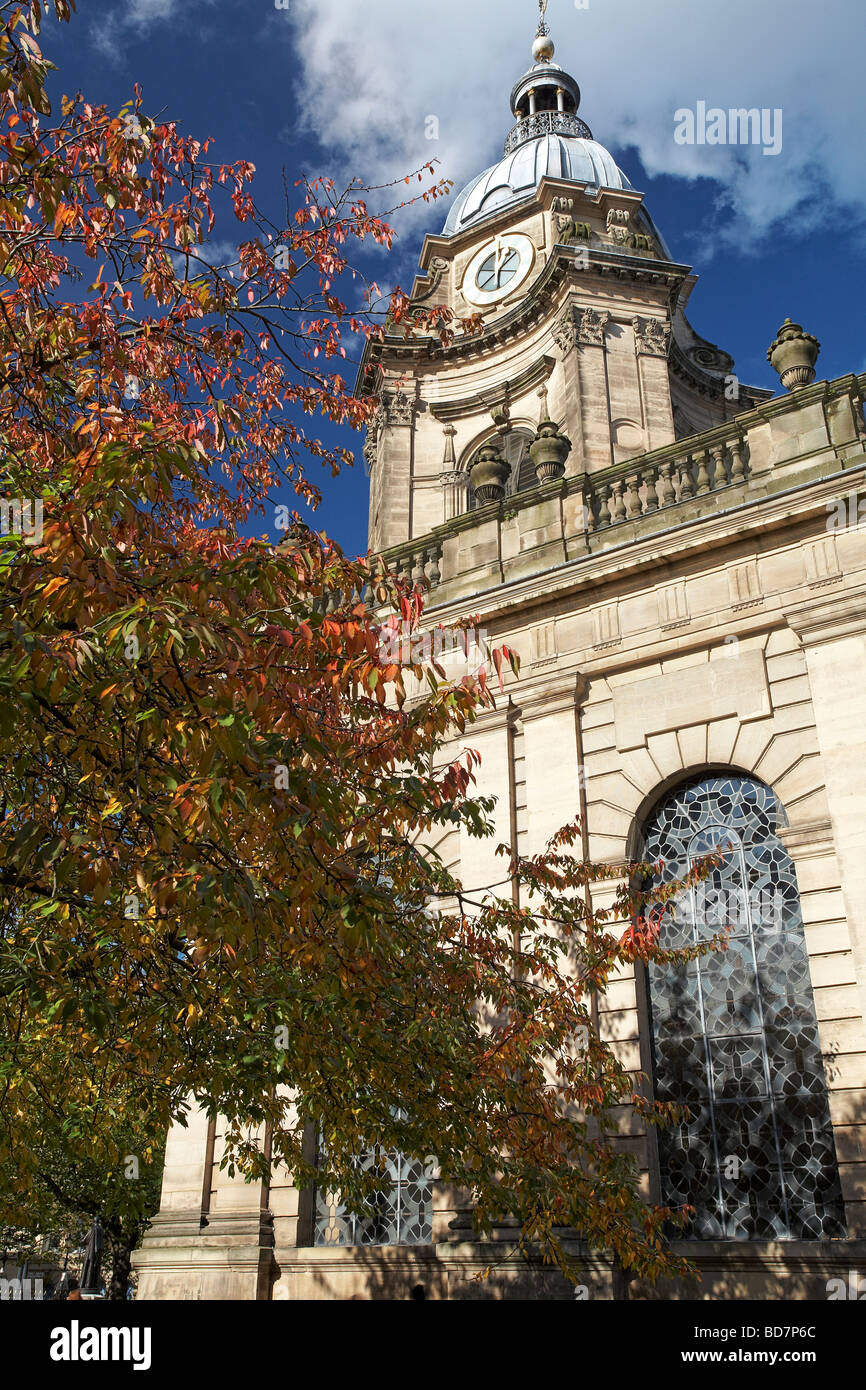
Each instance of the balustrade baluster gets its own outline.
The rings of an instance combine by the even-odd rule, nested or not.
[[[715,445],[711,450],[713,462],[713,473],[711,487],[713,491],[726,486],[728,481],[725,460],[725,449],[723,445]]]
[[[658,500],[657,485],[659,471],[656,465],[644,470],[644,479],[647,489],[646,493],[645,508],[646,512],[656,511],[659,504]]]
[[[597,525],[597,529],[602,529],[608,527],[612,524],[612,517],[610,507],[610,502],[612,490],[610,484],[606,482],[599,485],[597,492],[599,507],[599,512]]]
[[[710,492],[710,480],[707,466],[708,458],[708,453],[706,449],[702,449],[697,454],[697,495],[704,495]]]
[[[745,466],[743,454],[743,442],[737,437],[727,442],[731,457],[730,481],[732,484],[743,481],[745,477]]]
[[[676,501],[676,491],[673,482],[673,476],[674,466],[672,462],[667,462],[662,464],[660,469],[661,479],[661,505],[663,508],[670,505]]]
[[[639,471],[626,479],[624,499],[626,515],[629,520],[639,517],[642,513],[642,509],[640,496],[641,476]]]
[[[626,518],[626,510],[623,499],[623,487],[624,485],[622,480],[615,480],[612,484],[612,492],[613,496],[612,507],[612,520],[615,525]]]
[[[680,501],[693,498],[695,494],[693,481],[691,471],[691,456],[686,456],[680,467]]]

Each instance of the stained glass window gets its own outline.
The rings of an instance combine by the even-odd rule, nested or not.
[[[429,1244],[432,1239],[432,1168],[420,1161],[374,1148],[365,1153],[358,1161],[365,1170],[377,1172],[384,1179],[382,1187],[369,1197],[365,1214],[358,1216],[348,1210],[338,1195],[319,1186],[316,1190],[314,1243],[319,1246],[344,1245],[364,1246]]]
[[[687,1104],[692,1117],[677,1128],[658,1131],[662,1200],[671,1206],[692,1205],[696,1212],[683,1236],[704,1239],[812,1239],[845,1236],[844,1213],[794,865],[778,835],[785,815],[771,790],[755,779],[733,775],[704,775],[671,791],[656,807],[646,831],[645,858],[661,864],[661,881],[681,878],[696,859],[718,847],[724,850],[724,863],[701,884],[679,895],[665,913],[660,944],[672,947],[696,943],[731,924],[729,948],[681,965],[652,964],[648,971],[654,1082],[657,1099]]]

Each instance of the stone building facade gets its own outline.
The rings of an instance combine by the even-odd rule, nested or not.
[[[784,324],[770,356],[786,388],[776,395],[738,381],[731,356],[696,334],[685,314],[695,275],[673,258],[645,203],[578,115],[580,92],[541,32],[530,69],[513,88],[506,156],[458,195],[442,233],[426,237],[412,296],[418,309],[445,302],[461,318],[480,312],[484,326],[444,347],[436,337],[391,335],[365,353],[361,384],[381,401],[364,449],[370,471],[370,549],[425,588],[430,625],[476,613],[491,642],[518,650],[522,673],[471,734],[482,760],[480,790],[497,795],[498,836],[487,842],[455,834],[437,847],[466,883],[488,883],[502,874],[493,849],[515,829],[522,851],[536,852],[561,825],[580,815],[587,855],[614,863],[673,846],[685,857],[723,839],[735,845],[724,873],[746,906],[727,962],[684,977],[658,970],[617,977],[602,1002],[601,1026],[629,1067],[644,1072],[658,1094],[689,1101],[695,1123],[661,1142],[632,1125],[628,1139],[652,1198],[696,1201],[696,1221],[681,1245],[701,1271],[701,1283],[665,1290],[631,1285],[630,1296],[827,1298],[828,1281],[866,1270],[866,526],[859,525],[859,498],[866,496],[866,375],[815,380],[816,341],[794,324]],[[254,1186],[220,1171],[221,1133],[201,1116],[169,1136],[162,1208],[137,1257],[141,1298],[406,1298],[420,1285],[428,1297],[571,1296],[555,1277],[516,1258],[506,1228],[485,1247],[473,1242],[452,1196],[422,1166],[394,1158],[394,1203],[378,1226],[351,1221],[329,1194],[296,1191],[288,1174]],[[589,1296],[620,1293],[604,1260],[585,1261]],[[471,1276],[493,1260],[496,1272],[481,1286]],[[698,905],[683,930],[702,930]]]

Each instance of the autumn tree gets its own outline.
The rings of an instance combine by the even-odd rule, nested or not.
[[[286,187],[279,214],[259,206],[250,163],[214,164],[208,144],[148,118],[140,92],[117,115],[72,96],[50,113],[35,2],[0,4],[0,359],[0,430],[5,490],[22,518],[0,537],[0,1012],[5,1044],[0,1069],[0,1194],[13,1211],[45,1180],[46,1124],[59,1126],[65,1162],[115,1171],[126,1125],[164,1128],[196,1102],[229,1120],[229,1159],[253,1176],[278,1161],[312,1181],[302,1127],[322,1135],[327,1181],[358,1205],[376,1182],[354,1160],[370,1143],[436,1158],[443,1177],[470,1192],[478,1231],[510,1215],[522,1242],[571,1273],[563,1230],[649,1276],[679,1268],[664,1247],[665,1210],[644,1205],[633,1161],[617,1147],[615,1115],[627,1104],[656,1124],[674,1113],[648,1101],[595,1027],[592,1002],[620,963],[659,955],[657,902],[634,893],[646,866],[588,865],[575,852],[573,826],[533,860],[505,859],[503,872],[525,884],[524,908],[455,880],[425,846],[449,826],[487,834],[489,805],[474,793],[475,754],[461,750],[470,725],[496,697],[485,668],[456,682],[411,655],[394,661],[382,628],[423,624],[423,598],[367,560],[353,560],[296,516],[281,546],[247,534],[280,495],[316,503],[315,469],[337,473],[352,456],[317,439],[315,419],[362,428],[377,402],[356,397],[341,373],[358,341],[383,329],[451,336],[474,329],[439,308],[417,317],[399,290],[382,302],[361,271],[364,243],[390,247],[393,233],[358,183],[341,192],[326,178]],[[206,247],[217,219],[238,253],[228,266],[210,265]],[[584,889],[599,878],[618,882],[611,909],[594,911]],[[445,191],[428,169],[419,197]],[[255,1137],[267,1125],[271,1152]]]
[[[131,1256],[159,1206],[165,1135],[161,1117],[148,1114],[133,1077],[114,1073],[98,1056],[88,1060],[86,1102],[79,1105],[81,1056],[60,1031],[48,1036],[40,1029],[42,1045],[50,1047],[51,1086],[32,1092],[26,1121],[31,1131],[32,1143],[27,1183],[6,1183],[2,1205],[4,1225],[0,1232],[0,1243],[18,1267],[26,1261],[56,1260],[73,1275],[80,1272],[80,1250],[94,1217],[101,1221],[104,1239],[102,1274],[109,1299],[125,1299],[131,1275]],[[113,1082],[110,1094],[102,1092],[108,1074]],[[39,1056],[39,1066],[47,1076],[46,1058]],[[127,1082],[134,1081],[132,1102],[127,1092]]]

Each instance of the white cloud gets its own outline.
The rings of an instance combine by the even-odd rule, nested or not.
[[[107,15],[91,24],[90,33],[95,45],[103,55],[116,62],[121,58],[125,41],[129,39],[137,39],[145,35],[157,24],[180,17],[182,12],[180,0],[124,0],[123,4],[117,6]],[[198,0],[198,3],[212,4],[215,0]]]
[[[190,248],[189,265],[189,273],[191,279],[203,273],[205,266],[212,266],[224,270],[234,265],[238,258],[238,247],[236,243],[224,240],[211,240]],[[170,252],[175,271],[179,278],[183,278],[187,267],[187,257],[181,252]]]
[[[728,219],[725,231],[709,231],[705,255],[720,238],[754,247],[780,219],[795,217],[805,231],[827,226],[842,215],[846,226],[866,215],[866,174],[860,146],[864,114],[859,0],[726,0],[718,5],[692,0],[590,0],[588,9],[554,0],[547,14],[560,62],[579,80],[583,93],[581,112],[599,141],[614,149],[635,145],[649,174],[713,178]],[[507,100],[512,84],[528,66],[536,9],[525,0],[290,0],[289,8],[269,16],[270,33],[289,26],[305,123],[330,154],[330,170],[378,183],[406,172],[435,155],[457,188],[499,156],[511,119]],[[678,146],[674,141],[674,111],[701,101],[709,106],[783,109],[783,147],[778,156],[765,156],[757,146]],[[425,208],[411,222],[439,229],[445,210]],[[425,140],[425,117],[439,116],[440,140]]]
[[[567,0],[551,0],[548,17],[560,61],[579,81],[583,94],[581,113],[601,142],[614,150],[635,146],[649,174],[714,179],[722,224],[706,230],[705,258],[721,240],[753,248],[783,219],[795,218],[801,231],[861,225],[866,217],[866,167],[860,149],[864,119],[860,0],[725,0],[718,4],[703,0],[589,0],[587,9]],[[441,172],[459,187],[500,156],[511,119],[507,100],[513,83],[528,66],[537,10],[530,0],[291,0],[283,8],[267,0],[123,0],[92,28],[93,39],[107,56],[119,59],[127,42],[149,35],[157,26],[189,21],[204,6],[217,13],[241,2],[249,11],[251,28],[262,26],[269,42],[285,34],[287,80],[295,83],[305,125],[324,146],[323,172],[381,184],[438,157]],[[782,108],[783,143],[780,155],[768,158],[758,146],[681,146],[674,142],[675,112],[702,102],[722,108]],[[403,232],[440,227],[446,205],[421,206],[394,219]],[[427,117],[438,117],[439,139],[426,139]]]

